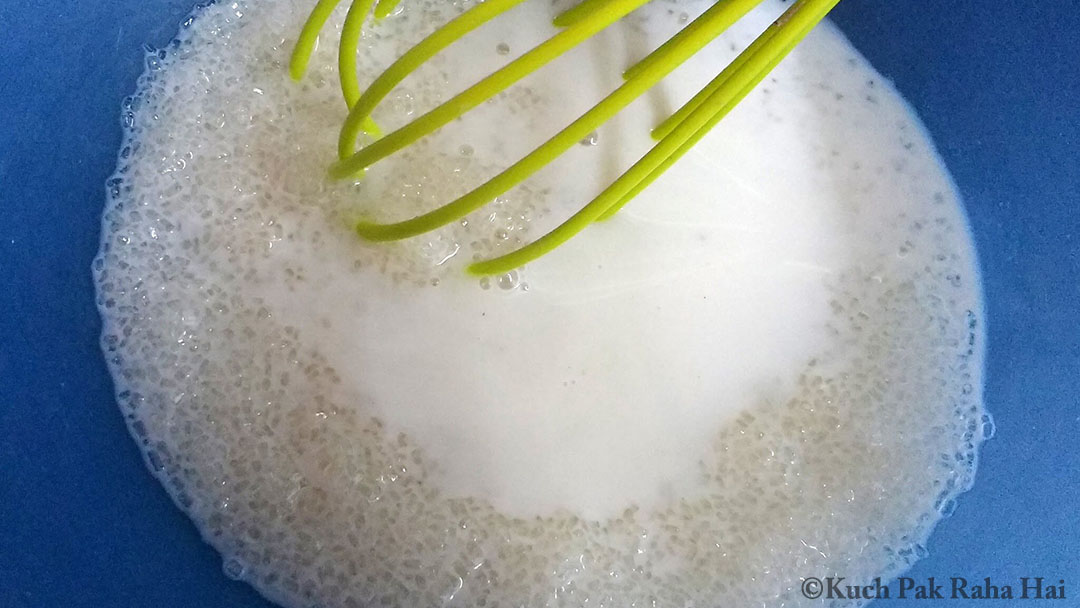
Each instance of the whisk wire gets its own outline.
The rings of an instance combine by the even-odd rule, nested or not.
[[[353,108],[361,95],[357,65],[357,55],[364,21],[372,10],[375,0],[355,0],[349,9],[342,29],[339,47],[339,69],[342,92],[348,107]]]
[[[293,80],[298,81],[302,79],[306,72],[318,40],[319,35],[326,22],[332,14],[341,0],[319,0],[307,19],[294,47],[289,66],[290,75]]]
[[[395,240],[421,234],[462,218],[523,181],[548,164],[650,89],[664,77],[738,20],[762,0],[732,0],[719,5],[720,9],[711,11],[705,27],[700,28],[691,35],[682,39],[674,52],[668,54],[633,79],[626,82],[587,112],[535,150],[478,188],[440,208],[405,221],[386,224],[359,222],[356,228],[361,237],[376,241]],[[360,151],[359,156],[395,135],[392,134]]]
[[[612,0],[582,0],[581,2],[557,15],[553,20],[553,24],[557,27],[569,27],[579,22],[598,10],[598,9]]]
[[[338,160],[330,169],[331,178],[344,178],[355,174],[437,130],[614,23],[650,0],[583,0],[553,20],[562,31],[424,115],[363,148],[355,150],[361,130],[379,138],[371,112],[405,78],[446,47],[524,0],[485,0],[434,32],[396,61],[361,94],[355,65],[362,25],[373,6],[376,20],[392,12],[400,0],[355,0],[346,17],[339,57],[343,94],[351,111],[339,135]],[[593,222],[609,218],[663,174],[750,93],[835,6],[840,0],[798,0],[710,83],[651,132],[658,143],[593,200],[549,233],[510,253],[470,265],[467,270],[475,275],[502,274],[553,251]],[[764,0],[720,0],[685,28],[626,71],[623,84],[575,121],[499,174],[450,203],[407,220],[393,223],[357,222],[356,231],[363,238],[374,241],[397,240],[422,234],[463,218],[530,177],[611,118],[713,40]],[[290,73],[295,80],[303,77],[321,29],[341,0],[319,0],[299,38],[290,63]]]
[[[523,0],[487,0],[470,9],[434,32],[399,58],[374,81],[355,104],[350,104],[352,109],[339,135],[339,159],[345,159],[355,153],[356,141],[362,131],[372,132],[363,126],[369,123],[371,114],[381,101],[405,78],[437,54],[478,27],[520,4]],[[584,0],[578,4],[555,17],[553,25],[563,28],[576,24],[611,0]],[[380,16],[380,9],[388,5],[395,6],[399,0],[381,0],[376,9],[376,19]]]
[[[650,185],[694,146],[755,88],[793,49],[813,28],[823,15],[801,33],[796,41],[788,45],[761,70],[758,75],[718,112],[684,144],[670,156],[646,178],[639,183],[597,219],[603,221],[613,216],[616,212]],[[709,92],[695,108],[699,107],[719,89],[727,79],[718,77],[702,92]],[[685,115],[682,120],[672,122],[666,134],[657,139],[661,139],[673,131],[685,120]],[[774,27],[765,40],[771,39],[771,34],[776,32]],[[688,115],[695,110],[690,109]]]
[[[718,108],[696,132],[645,178],[600,216],[598,222],[608,219],[653,182],[693,147],[752,91],[798,44],[840,0],[809,0],[800,7],[794,6],[738,57],[733,63],[698,94],[702,99],[691,108],[684,106],[687,112],[680,120],[672,121],[666,133],[658,138],[662,141],[670,136],[700,108],[707,103],[714,108]],[[770,48],[768,44],[793,15],[796,9],[801,10],[809,23],[788,43],[781,42]],[[745,67],[752,60],[767,62],[746,85],[732,97],[734,86],[723,89],[735,75],[746,72]]]
[[[623,17],[650,0],[610,0],[599,7],[597,11],[557,34],[520,57],[414,121],[357,152],[347,159],[338,162],[329,169],[331,177],[340,179],[351,176],[380,160],[412,144],[486,101]]]
[[[359,87],[356,66],[356,50],[358,46],[363,18],[370,11],[373,0],[358,0],[351,8],[344,24],[339,52],[339,69],[343,94],[347,104],[351,107],[359,93]],[[293,80],[299,81],[304,77],[317,44],[320,33],[326,22],[342,0],[320,0],[308,18],[299,36],[290,60],[289,71]],[[358,123],[357,128],[375,137],[380,135],[378,125],[369,118]],[[380,4],[389,0],[380,0]],[[351,47],[352,53],[346,52]]]
[[[717,77],[722,81],[713,93],[643,157],[599,195],[560,226],[529,244],[508,254],[470,265],[467,270],[471,274],[484,275],[505,273],[548,253],[612,210],[616,210],[630,199],[635,191],[642,190],[695,144],[770,73],[784,57],[840,0],[799,0],[772,26],[773,32],[766,42],[753,52],[742,65],[725,76]]]
[[[400,2],[400,0],[380,0],[376,6],[374,14],[376,19],[379,20],[386,18],[396,9]]]
[[[382,100],[402,81],[422,65],[444,49],[478,27],[516,6],[525,0],[488,0],[473,7],[434,32],[401,56],[374,81],[352,107],[340,133],[338,147],[339,159],[346,159],[355,153],[355,147],[364,123]]]
[[[701,28],[706,27],[711,13],[724,8],[724,2],[718,2],[711,7],[650,53],[623,72],[623,80],[630,80],[670,53],[681,44],[683,40],[696,34]],[[764,0],[759,0],[754,4],[761,4]]]
[[[683,120],[703,103],[736,71],[742,69],[746,62],[769,42],[776,31],[776,27],[770,27],[748,47],[736,57],[734,61],[705,87],[683,105],[654,128],[651,134],[654,139],[661,140],[673,131]]]

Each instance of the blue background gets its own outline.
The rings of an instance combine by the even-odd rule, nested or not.
[[[105,180],[113,169],[120,139],[119,108],[142,69],[144,43],[165,46],[190,8],[193,0],[83,1],[74,9],[71,0],[3,0],[0,9],[0,287],[0,607],[215,606],[268,607],[251,588],[223,577],[219,559],[148,473],[123,424],[98,346],[99,320],[93,301],[89,266],[96,251]],[[1080,408],[1080,212],[1080,0],[907,2],[844,0],[834,17],[875,66],[892,78],[925,120],[965,196],[982,263],[989,318],[988,406],[997,419],[998,437],[984,446],[977,484],[932,537],[929,557],[914,568],[912,576],[990,576],[1004,581],[1022,576],[1065,578],[1072,596],[1080,599]]]

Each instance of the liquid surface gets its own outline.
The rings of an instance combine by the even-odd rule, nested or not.
[[[284,66],[310,3],[278,0],[216,4],[188,23],[171,50],[156,56],[124,115],[130,131],[111,191],[95,273],[105,326],[103,342],[129,424],[153,471],[225,558],[225,571],[288,606],[366,606],[799,605],[799,577],[838,574],[854,581],[895,573],[922,555],[929,530],[973,479],[978,444],[993,427],[981,409],[981,303],[973,254],[957,195],[923,130],[897,93],[826,23],[684,160],[610,222],[594,226],[558,251],[509,275],[482,280],[464,277],[462,266],[536,238],[589,200],[649,147],[648,130],[703,85],[785,7],[768,2],[656,89],[530,181],[457,225],[397,244],[364,244],[348,228],[355,217],[400,220],[453,200],[535,146],[620,83],[619,74],[709,4],[654,2],[558,62],[423,143],[381,163],[355,184],[324,179],[345,109],[337,87],[335,45],[343,11],[332,18],[303,84],[289,82]],[[547,24],[562,5],[531,1],[409,79],[374,115],[388,130],[400,125],[552,34]],[[397,14],[366,32],[360,54],[361,83],[368,82],[403,50],[468,5],[406,1]]]

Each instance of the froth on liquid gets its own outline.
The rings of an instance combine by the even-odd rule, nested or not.
[[[225,557],[226,571],[287,606],[799,605],[799,577],[837,573],[856,581],[895,572],[918,558],[933,525],[971,481],[982,436],[980,299],[971,246],[958,200],[928,138],[895,91],[825,24],[695,150],[611,222],[592,227],[565,247],[518,272],[482,281],[463,277],[464,264],[534,239],[581,206],[649,147],[648,129],[697,90],[784,7],[769,1],[666,82],[534,178],[460,224],[390,246],[360,243],[347,227],[358,216],[400,220],[459,196],[535,146],[618,84],[621,72],[708,4],[655,2],[428,141],[377,165],[355,184],[324,180],[343,113],[332,45],[323,43],[302,86],[289,82],[284,66],[309,2],[218,3],[202,11],[164,60],[157,59],[125,113],[131,128],[105,214],[102,252],[94,267],[106,329],[103,342],[129,423],[154,472]],[[550,3],[531,1],[405,83],[375,116],[392,129],[549,35]],[[408,0],[399,14],[368,31],[360,56],[362,83],[464,4]]]

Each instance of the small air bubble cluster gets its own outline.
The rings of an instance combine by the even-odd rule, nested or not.
[[[534,220],[547,214],[547,191],[523,185],[459,222],[417,239],[390,244],[364,244],[348,229],[357,218],[404,219],[468,191],[498,166],[465,143],[433,140],[393,157],[382,170],[352,182],[330,183],[324,178],[345,109],[338,94],[332,45],[322,45],[303,84],[289,82],[285,69],[294,34],[311,6],[304,1],[213,3],[187,21],[175,45],[147,55],[147,72],[121,111],[126,136],[116,176],[108,182],[101,251],[92,268],[105,327],[101,342],[117,386],[117,399],[150,469],[223,557],[223,575],[246,582],[288,607],[523,606],[798,606],[800,577],[842,575],[854,584],[894,574],[926,555],[925,542],[935,523],[956,509],[956,496],[972,485],[979,444],[994,435],[994,423],[981,406],[981,312],[963,222],[952,192],[923,188],[944,179],[917,173],[914,154],[932,155],[916,131],[899,130],[918,145],[881,170],[909,176],[910,216],[892,219],[898,234],[868,238],[878,249],[851,255],[862,262],[824,272],[830,300],[829,340],[799,374],[794,396],[755,403],[718,431],[700,466],[704,492],[649,510],[630,505],[616,517],[590,521],[567,511],[527,519],[503,514],[482,497],[450,497],[431,478],[440,465],[427,458],[422,447],[343,397],[346,379],[301,330],[276,315],[266,293],[308,289],[319,260],[347,260],[352,282],[372,270],[404,289],[440,290],[467,262],[521,246],[530,239]],[[370,74],[433,23],[439,23],[471,3],[409,0],[384,25],[365,34],[360,68]],[[859,218],[864,197],[883,196],[872,188],[874,153],[855,161],[823,152],[819,172],[830,185],[846,175],[848,186],[832,186]],[[394,125],[447,96],[436,78],[421,78],[390,98],[375,118]],[[880,86],[840,92],[795,79],[770,86],[805,88],[823,116],[859,97],[892,95]],[[487,298],[530,289],[531,277],[518,271],[474,281]],[[828,58],[850,50],[836,37],[807,43]]]

